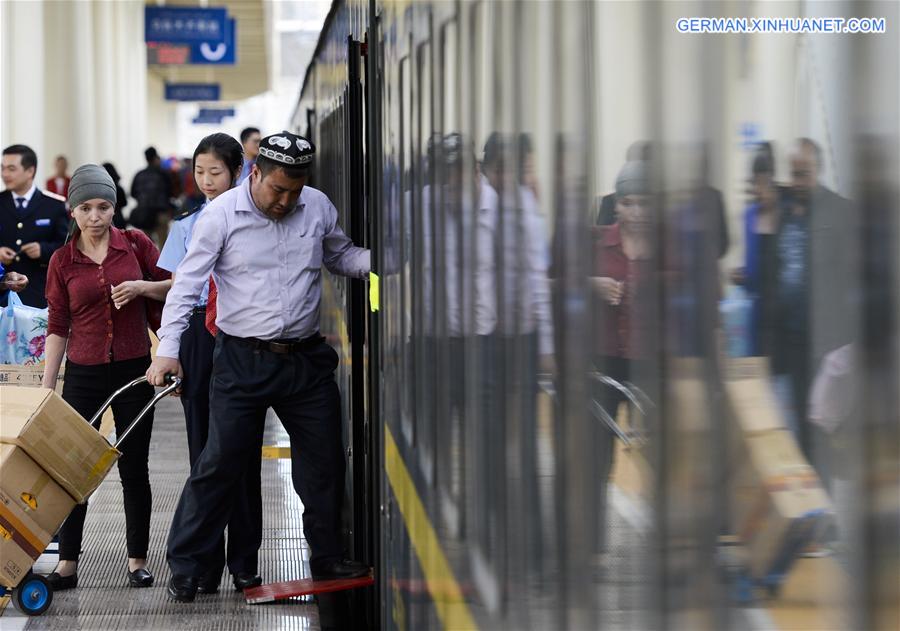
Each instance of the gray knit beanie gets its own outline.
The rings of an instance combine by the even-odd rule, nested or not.
[[[615,192],[618,197],[629,195],[649,194],[650,190],[647,163],[643,161],[628,161],[622,168],[617,177],[615,185]]]
[[[105,199],[115,206],[117,199],[117,193],[115,184],[110,176],[103,167],[93,164],[85,164],[76,169],[71,178],[69,186],[67,202],[70,208],[74,208],[88,200],[95,199]]]

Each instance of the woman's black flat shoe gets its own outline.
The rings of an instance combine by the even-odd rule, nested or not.
[[[129,584],[132,588],[141,588],[153,586],[154,578],[151,572],[143,567],[136,570],[128,572]]]
[[[46,576],[46,579],[54,591],[61,591],[76,588],[78,580],[77,573],[67,576],[61,576],[58,572],[53,572]]]

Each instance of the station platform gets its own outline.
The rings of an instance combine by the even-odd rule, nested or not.
[[[255,629],[316,630],[331,627],[334,604],[315,603],[312,598],[297,598],[264,605],[249,605],[232,587],[228,573],[223,574],[218,595],[199,595],[193,604],[174,603],[166,597],[165,586],[170,574],[165,561],[165,543],[175,506],[189,469],[182,407],[177,399],[167,397],[157,405],[150,456],[151,483],[154,495],[149,566],[157,579],[153,588],[134,589],[127,586],[124,523],[121,488],[116,467],[90,500],[78,589],[55,593],[52,606],[43,616],[28,618],[0,599],[0,627],[1,631],[36,630],[147,630],[170,629],[232,631]],[[647,465],[637,454],[619,445],[609,491],[609,553],[604,563],[605,571],[596,577],[597,601],[597,628],[626,631],[652,627],[646,599],[652,580],[640,558],[651,544],[652,508],[645,502]],[[847,578],[834,558],[801,558],[778,598],[733,608],[729,628],[750,631],[837,631],[846,627]],[[309,578],[308,547],[302,531],[302,504],[291,485],[287,434],[271,411],[266,424],[262,465],[264,519],[263,543],[260,552],[260,573],[266,583]],[[545,585],[529,594],[523,628],[555,629],[551,596]],[[542,493],[545,504],[552,505],[552,457],[549,452],[549,423],[543,414],[541,428]],[[57,561],[54,543],[34,567],[37,573],[51,573]]]
[[[183,412],[180,402],[174,398],[166,398],[157,405],[150,456],[150,472],[153,495],[153,509],[148,565],[155,577],[154,587],[140,589],[127,587],[125,529],[121,487],[116,466],[90,500],[77,589],[55,593],[51,608],[42,616],[29,618],[16,611],[11,604],[0,603],[0,627],[3,631],[28,630],[101,630],[126,629],[130,631],[170,629],[232,631],[256,629],[276,629],[288,631],[320,630],[319,607],[310,599],[299,598],[266,605],[248,605],[240,593],[235,592],[227,571],[223,575],[219,593],[215,595],[198,594],[194,604],[174,603],[167,598],[165,587],[170,575],[165,559],[165,542],[178,498],[189,471]],[[264,522],[263,541],[260,553],[260,574],[266,582],[285,581],[309,577],[308,548],[302,529],[302,504],[290,484],[290,462],[287,451],[288,437],[274,415],[270,413],[266,428],[262,468]],[[50,573],[58,560],[52,548],[40,558],[34,569],[39,573]]]

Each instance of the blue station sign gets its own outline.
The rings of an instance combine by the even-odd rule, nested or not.
[[[192,121],[195,124],[220,124],[225,118],[235,116],[235,108],[200,108],[198,113]]]
[[[175,84],[166,83],[165,88],[165,100],[170,101],[218,101],[220,98],[220,84],[187,83]]]
[[[222,42],[207,41],[191,43],[190,59],[189,63],[194,64],[234,65],[236,61],[236,22],[234,18],[230,18],[226,21],[225,38]]]
[[[175,7],[147,5],[145,9],[145,41],[189,44],[206,42],[215,44],[225,42],[228,25],[228,17],[226,8]]]

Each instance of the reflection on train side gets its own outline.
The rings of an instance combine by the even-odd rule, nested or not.
[[[464,606],[479,627],[502,629],[896,629],[900,596],[900,434],[898,430],[898,80],[897,36],[690,36],[676,33],[676,17],[707,11],[778,17],[859,12],[897,22],[898,6],[888,3],[493,2],[378,2],[378,83],[366,86],[380,95],[382,140],[378,228],[381,287],[381,418],[413,480],[453,576],[429,577],[425,550],[396,508],[397,489],[387,485],[383,560],[393,580],[384,623],[417,630],[447,623],[447,603]],[[428,584],[428,599],[401,587]]]

